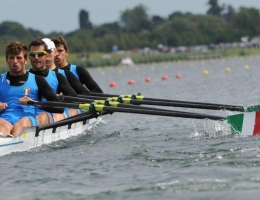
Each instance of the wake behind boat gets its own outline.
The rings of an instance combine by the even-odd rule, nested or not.
[[[12,152],[25,151],[33,148],[38,147],[44,144],[49,144],[52,142],[67,138],[81,134],[85,131],[90,130],[101,121],[101,117],[96,117],[90,118],[90,115],[85,115],[88,113],[83,113],[76,116],[68,118],[64,120],[50,124],[42,126],[37,126],[26,128],[16,137],[0,137],[0,156],[8,154]]]

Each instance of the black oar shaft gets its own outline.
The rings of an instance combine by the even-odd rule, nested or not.
[[[156,108],[146,107],[138,105],[128,104],[119,103],[115,106],[117,107],[128,108],[140,109],[145,110],[154,110],[168,112],[177,112],[175,111],[164,109]],[[81,98],[77,97],[65,96],[60,96],[60,99],[67,101],[73,101],[81,103],[90,103],[94,101],[90,99]],[[188,113],[190,112],[186,112],[178,111],[180,113]]]
[[[190,104],[185,103],[171,102],[155,101],[143,100],[136,100],[134,99],[129,101],[133,104],[140,104],[151,105],[166,106],[179,107],[192,108],[203,109],[220,110],[227,109],[233,111],[244,111],[239,107],[234,107],[230,106],[228,107],[221,105],[216,105],[200,104],[188,103]]]
[[[153,110],[132,109],[124,108],[113,107],[109,107],[105,106],[103,110],[105,111],[114,112],[130,113],[141,114],[157,115],[162,116],[179,117],[184,118],[203,119],[219,120],[223,120],[227,119],[225,117],[209,115],[200,114],[196,113],[192,113],[175,111],[168,112]]]
[[[218,116],[208,115],[196,113],[186,112],[177,111],[153,110],[143,109],[139,106],[138,109],[134,108],[127,108],[115,107],[105,106],[101,105],[101,109],[97,110],[102,112],[105,111],[113,113],[114,112],[132,113],[141,114],[145,114],[162,116],[177,117],[187,118],[202,119],[222,120],[226,119],[226,118]],[[28,104],[31,105],[40,105],[48,107],[49,106],[60,107],[79,108],[81,104],[74,103],[56,102],[50,101],[52,102],[37,102],[29,101]],[[88,109],[90,104],[86,104],[86,108]],[[91,106],[95,107],[95,103]]]
[[[140,100],[132,99],[131,98],[130,103],[135,104],[142,105],[140,104],[147,105],[151,105],[166,106],[177,107],[192,108],[203,109],[220,110],[224,110],[237,111],[244,112],[244,107],[240,106],[227,105],[217,104],[198,103],[187,103],[179,101],[163,101],[145,100]],[[79,95],[80,97],[92,99],[97,99],[104,100],[108,98],[104,97],[92,96]]]

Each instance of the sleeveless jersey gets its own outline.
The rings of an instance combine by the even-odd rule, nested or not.
[[[27,96],[37,101],[38,99],[38,89],[35,78],[35,74],[29,73],[27,81],[22,85],[20,86],[13,86],[9,85],[9,80],[7,80],[7,73],[5,73],[1,75],[0,82],[0,102],[5,103],[9,104],[8,105],[7,109],[0,111],[0,118],[2,118],[8,121],[12,124],[13,124],[20,120],[21,118],[26,117],[35,117],[35,107],[33,106],[22,105],[17,101],[24,96]]]
[[[70,66],[70,70],[77,78],[79,81],[79,76],[76,69],[76,65],[72,64]]]

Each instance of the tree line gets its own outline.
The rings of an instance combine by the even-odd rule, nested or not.
[[[47,37],[52,38],[58,35],[64,36],[68,42],[69,48],[71,53],[92,52],[111,52],[113,46],[117,46],[120,50],[125,50],[148,47],[155,48],[160,44],[170,47],[214,44],[236,42],[240,41],[241,37],[248,36],[249,38],[260,35],[260,10],[253,8],[241,7],[236,11],[232,5],[223,4],[219,5],[218,0],[209,0],[207,4],[209,8],[206,14],[193,14],[189,12],[185,13],[181,12],[175,12],[164,18],[158,15],[148,16],[146,6],[140,4],[131,9],[127,9],[121,13],[119,20],[111,23],[106,23],[95,27],[89,20],[89,13],[85,10],[80,10],[79,15],[79,26],[78,30],[69,33],[53,32],[46,35],[39,31],[30,28],[26,29],[20,23],[6,21],[0,24],[0,45],[4,46],[10,41],[15,40],[19,40],[28,45],[32,38],[41,37]]]

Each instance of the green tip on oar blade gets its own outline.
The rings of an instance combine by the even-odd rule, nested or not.
[[[244,114],[238,114],[236,115],[232,115],[227,117],[227,123],[230,125],[231,129],[231,133],[234,134],[239,132],[240,133],[242,132],[243,122]]]
[[[255,106],[251,106],[246,109],[246,112],[252,112],[259,111],[260,109],[260,105],[253,105]]]

